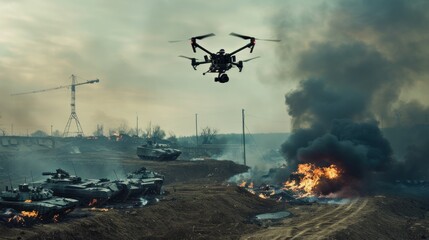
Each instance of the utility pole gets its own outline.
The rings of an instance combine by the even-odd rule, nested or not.
[[[50,128],[50,134],[52,138],[53,135],[53,125],[51,125]]]
[[[139,126],[138,114],[136,117],[136,134],[138,138],[139,136],[139,128],[138,124]]]
[[[11,135],[12,137],[14,133],[13,132],[13,124],[11,124]]]
[[[242,132],[243,148],[243,157],[244,165],[247,166],[246,163],[246,151],[245,134],[245,118],[244,111],[246,110],[242,109]]]
[[[195,114],[195,119],[196,133],[196,144],[198,147],[198,114]]]

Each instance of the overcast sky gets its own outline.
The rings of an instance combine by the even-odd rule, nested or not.
[[[237,133],[241,131],[241,108],[246,110],[248,130],[252,133],[263,132],[288,132],[292,129],[285,102],[285,95],[297,89],[300,80],[313,77],[324,77],[322,73],[309,68],[302,72],[302,61],[318,43],[333,46],[345,46],[351,43],[359,43],[372,48],[389,61],[394,62],[395,68],[404,68],[403,76],[415,80],[400,85],[400,89],[394,93],[401,96],[397,100],[411,101],[416,99],[426,106],[429,90],[427,64],[428,34],[424,32],[426,19],[421,12],[428,5],[423,1],[376,1],[304,1],[300,0],[276,1],[226,1],[201,1],[195,0],[179,1],[157,0],[124,1],[104,0],[0,0],[0,127],[9,132],[13,123],[14,133],[21,134],[39,129],[49,132],[51,125],[62,132],[70,114],[70,89],[65,89],[20,96],[9,96],[13,93],[49,88],[70,84],[70,74],[76,74],[79,82],[99,78],[101,83],[77,87],[77,112],[86,135],[91,135],[98,124],[103,124],[106,131],[124,124],[135,128],[137,114],[141,128],[145,128],[150,122],[180,136],[191,135],[195,132],[195,114],[198,113],[200,127],[208,126],[218,129],[220,133]],[[253,54],[247,49],[237,55],[238,60],[258,56],[262,57],[246,63],[241,73],[236,69],[229,70],[230,82],[225,84],[215,83],[213,74],[202,76],[208,66],[202,65],[194,72],[188,60],[176,56],[183,55],[203,59],[204,52],[193,53],[189,43],[185,42],[170,44],[168,40],[186,39],[190,37],[213,32],[216,36],[198,42],[214,52],[223,47],[228,53],[244,45],[248,42],[231,36],[230,31],[262,38],[282,38],[280,43],[257,41]],[[313,63],[329,69],[342,66],[333,66],[316,56]]]
[[[290,126],[284,101],[284,94],[291,89],[291,85],[275,83],[277,62],[275,53],[278,43],[268,42],[258,42],[252,55],[248,49],[237,55],[239,60],[257,56],[262,58],[246,63],[241,74],[235,68],[229,72],[230,82],[225,84],[214,83],[214,74],[203,76],[206,66],[200,66],[196,72],[192,69],[188,60],[176,57],[180,55],[202,58],[204,54],[200,51],[194,54],[188,42],[170,44],[168,40],[182,39],[213,32],[217,36],[203,40],[199,43],[213,51],[223,48],[228,52],[245,45],[247,41],[229,36],[230,31],[262,38],[277,38],[272,25],[273,18],[278,11],[275,1],[67,1],[16,1],[0,0],[0,74],[1,82],[0,127],[8,132],[14,123],[14,132],[24,134],[40,129],[49,132],[51,125],[62,132],[70,113],[70,90],[66,89],[20,96],[10,96],[11,93],[35,90],[70,84],[70,74],[76,74],[79,82],[99,78],[99,84],[81,86],[77,88],[77,112],[86,135],[92,134],[98,124],[104,124],[105,129],[114,128],[124,123],[131,127],[135,127],[137,114],[143,128],[151,122],[180,136],[193,134],[195,130],[194,122],[195,112],[199,117],[199,125],[217,128],[222,133],[241,132],[241,108],[246,109],[248,127],[250,132],[287,132]]]

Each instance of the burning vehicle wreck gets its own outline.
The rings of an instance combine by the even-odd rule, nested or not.
[[[164,178],[162,175],[146,170],[146,168],[141,169],[129,174],[125,180],[120,179],[112,181],[106,178],[98,179],[84,179],[70,174],[66,171],[62,169],[57,169],[56,172],[44,172],[43,175],[50,177],[43,181],[38,183],[42,187],[52,190],[54,195],[61,197],[68,197],[78,199],[81,205],[86,206],[101,206],[107,203],[123,202],[129,198],[152,194],[160,194]]]
[[[145,167],[140,168],[140,169],[128,174],[126,180],[121,180],[121,181],[129,184],[130,188],[130,197],[134,197],[136,196],[150,194],[154,194],[158,195],[161,194],[161,190],[164,180],[164,176],[155,172],[147,170]]]
[[[65,215],[72,211],[79,204],[78,200],[68,198],[54,197],[52,190],[46,189],[42,187],[33,187],[26,184],[21,184],[18,189],[7,189],[0,193],[0,209],[5,209],[1,216],[0,215],[1,220],[9,224],[21,226],[28,226],[30,222],[34,222],[38,221],[45,222],[56,222]]]
[[[146,196],[153,197],[157,201],[155,195],[160,195],[164,180],[164,176],[143,167],[135,171],[127,174],[126,179],[120,179],[112,181],[108,179],[84,179],[70,174],[66,171],[62,169],[58,169],[54,172],[43,172],[43,176],[50,176],[45,180],[31,183],[31,187],[29,184],[21,184],[18,189],[6,187],[6,190],[0,193],[0,222],[12,227],[30,226],[36,223],[41,223],[57,222],[77,207],[90,207],[89,211],[106,212],[109,208],[101,208],[107,204],[111,208],[128,208],[141,207],[147,205],[149,201],[142,197]]]
[[[107,179],[84,179],[70,174],[66,171],[62,169],[57,169],[56,172],[45,172],[41,175],[51,176],[47,179],[39,184],[45,188],[51,189],[56,196],[63,197],[68,197],[78,199],[81,205],[96,206],[104,205],[107,201],[112,201],[120,199],[128,194],[128,187],[125,183],[113,182]]]

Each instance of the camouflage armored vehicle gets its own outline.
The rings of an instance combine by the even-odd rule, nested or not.
[[[45,188],[51,189],[56,196],[78,199],[83,206],[98,206],[102,205],[108,201],[125,200],[128,196],[130,192],[129,186],[127,183],[119,181],[111,181],[108,179],[80,179],[82,178],[70,174],[66,171],[58,168],[55,173],[49,172],[44,172],[43,175],[51,176],[40,184]]]
[[[130,196],[144,195],[151,194],[160,194],[161,190],[164,180],[164,176],[155,172],[147,170],[144,166],[138,170],[128,174],[125,181],[131,185],[131,191]]]
[[[0,208],[11,208],[17,211],[22,211],[23,214],[26,214],[44,221],[48,221],[54,218],[58,219],[60,217],[70,212],[79,204],[78,200],[67,198],[62,198],[53,196],[53,192],[51,190],[40,187],[32,187],[27,184],[21,184],[18,189],[10,189],[6,188],[6,191],[2,191],[0,194]]]
[[[171,148],[166,144],[161,144],[155,143],[155,144],[148,140],[147,144],[142,145],[138,147],[137,148],[137,155],[140,159],[145,160],[169,161],[175,160],[179,157],[182,152],[180,150]]]

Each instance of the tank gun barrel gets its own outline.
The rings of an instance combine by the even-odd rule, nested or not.
[[[45,176],[52,176],[57,174],[53,172],[52,172],[43,172],[42,175]]]

